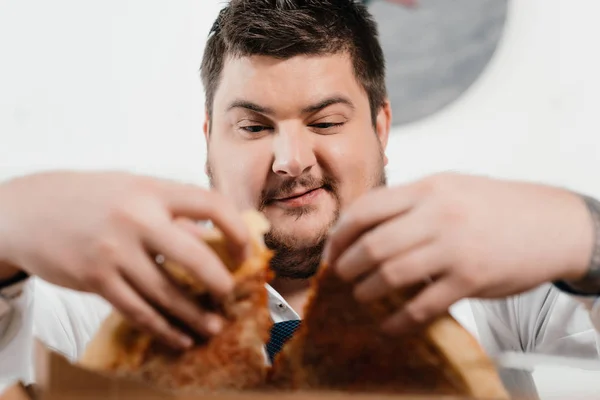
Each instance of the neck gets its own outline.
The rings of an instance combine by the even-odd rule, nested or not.
[[[303,317],[304,309],[307,302],[311,283],[311,279],[299,279],[275,278],[271,283],[271,285],[288,303],[299,315],[301,319]]]

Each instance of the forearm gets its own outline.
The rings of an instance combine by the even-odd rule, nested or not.
[[[554,283],[558,288],[571,294],[589,296],[600,297],[600,201],[586,196],[582,196],[589,213],[589,219],[591,223],[592,231],[592,249],[585,254],[587,262],[583,274],[573,279],[572,277],[565,277],[560,281]]]
[[[571,295],[580,302],[584,304],[589,312],[591,321],[595,328],[600,334],[600,201],[586,196],[582,196],[588,210],[593,231],[593,245],[589,257],[589,262],[585,274],[578,279],[574,280],[565,279],[554,283],[557,288]],[[600,338],[598,338],[596,345],[600,355]]]

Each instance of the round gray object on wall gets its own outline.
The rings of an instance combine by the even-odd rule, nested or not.
[[[413,122],[433,114],[460,97],[481,74],[489,62],[501,38],[507,14],[508,0],[419,0],[417,8],[407,8],[382,0],[373,0],[368,2],[370,11],[378,22],[381,42],[385,53],[387,66],[387,77],[386,81],[393,112],[393,126]]]

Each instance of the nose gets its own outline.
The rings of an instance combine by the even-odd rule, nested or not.
[[[284,130],[282,129],[275,138],[273,145],[274,159],[272,168],[275,173],[281,176],[288,177],[297,177],[310,170],[311,167],[315,165],[316,161],[316,157],[314,153],[311,137],[301,130],[288,127]]]

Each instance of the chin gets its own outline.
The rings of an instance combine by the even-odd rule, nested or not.
[[[324,239],[336,219],[337,213],[333,210],[327,213],[315,210],[295,213],[294,215],[290,215],[287,211],[276,217],[270,218],[272,229],[272,234],[291,247],[300,248],[306,248],[314,246]]]

